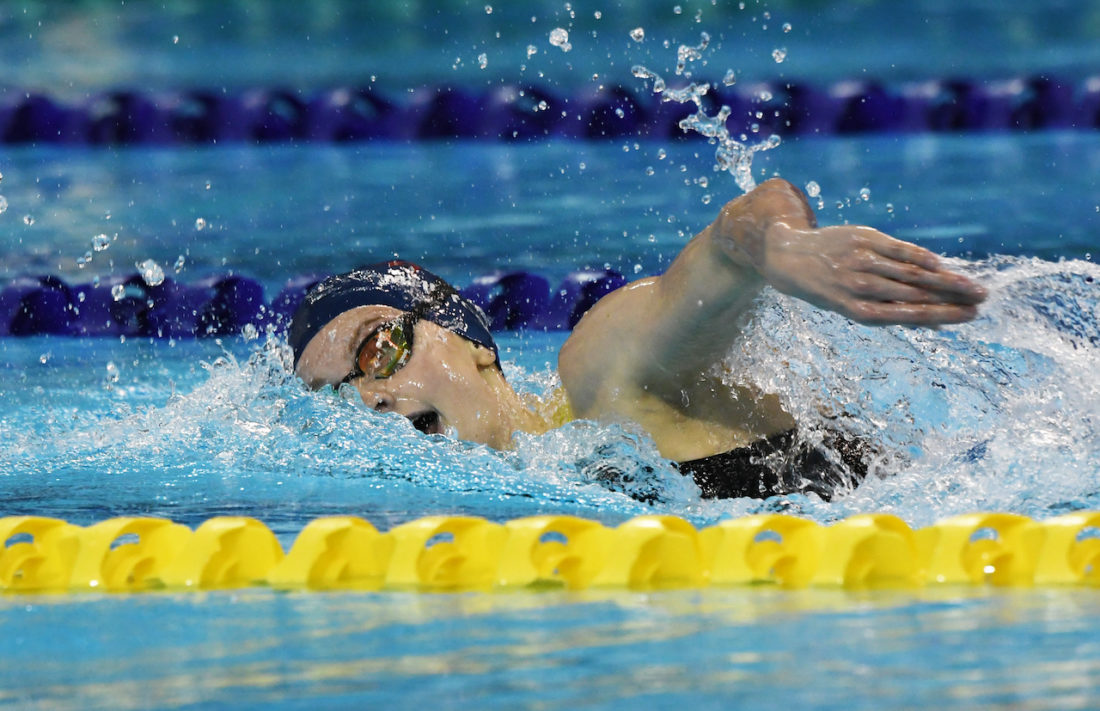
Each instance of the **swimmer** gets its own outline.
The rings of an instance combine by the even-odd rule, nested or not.
[[[544,402],[521,396],[505,380],[485,315],[451,286],[420,267],[403,262],[377,265],[326,279],[311,290],[293,317],[289,334],[296,372],[310,388],[351,385],[369,408],[404,415],[423,433],[453,432],[457,437],[502,449],[510,448],[514,431],[542,433],[575,417],[641,426],[660,452],[697,481],[705,497],[764,496],[795,491],[814,491],[826,497],[837,487],[865,475],[869,446],[837,436],[828,452],[799,443],[796,423],[775,395],[724,383],[718,368],[740,337],[753,301],[765,285],[866,325],[936,326],[972,320],[987,291],[969,278],[944,268],[932,252],[864,226],[819,226],[803,193],[784,179],[772,179],[725,205],[714,222],[689,241],[664,274],[635,281],[601,298],[581,319],[560,350],[558,365],[563,390]]]

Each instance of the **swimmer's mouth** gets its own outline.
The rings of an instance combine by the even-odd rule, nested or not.
[[[410,415],[408,417],[415,429],[425,434],[442,434],[444,431],[439,413],[433,410],[429,410],[421,413]]]

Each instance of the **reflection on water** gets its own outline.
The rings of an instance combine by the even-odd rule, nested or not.
[[[121,709],[196,704],[293,707],[305,703],[414,706],[428,702],[448,708],[502,708],[579,705],[615,708],[670,708],[687,702],[706,709],[735,702],[738,708],[865,709],[939,707],[1086,708],[1098,701],[1092,681],[1100,670],[1100,644],[1095,643],[1094,624],[1100,605],[1094,593],[1078,590],[993,593],[976,590],[865,592],[742,590],[647,593],[606,592],[443,595],[281,594],[255,590],[238,593],[8,599],[0,609],[9,641],[2,654],[0,703],[67,709],[108,707]],[[69,640],[62,649],[38,633],[46,620]]]

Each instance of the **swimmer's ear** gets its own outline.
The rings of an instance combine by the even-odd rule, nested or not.
[[[486,367],[495,365],[496,361],[496,357],[492,350],[481,345],[470,342],[468,342],[473,352],[475,363],[480,367]]]

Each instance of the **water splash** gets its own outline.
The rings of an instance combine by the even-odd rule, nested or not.
[[[782,138],[774,134],[755,144],[748,143],[746,135],[737,140],[730,134],[727,123],[732,110],[723,104],[714,116],[707,114],[704,104],[704,98],[711,88],[709,83],[691,82],[680,88],[671,88],[661,75],[641,65],[636,65],[631,69],[634,76],[645,81],[652,81],[652,91],[660,96],[662,102],[688,103],[695,104],[696,112],[680,121],[678,126],[685,132],[694,131],[709,139],[711,143],[716,145],[714,170],[730,172],[739,188],[747,193],[756,186],[752,173],[752,163],[755,154],[778,147]],[[687,67],[689,63],[701,59],[710,42],[709,34],[702,32],[700,44],[696,46],[682,45],[677,49],[676,76],[688,76]],[[735,80],[732,71],[726,74],[725,84],[732,84]],[[762,102],[768,99],[759,97]]]
[[[1100,385],[1093,376],[1100,366],[1100,309],[1095,285],[1100,278],[1100,268],[1089,263],[999,257],[979,264],[951,263],[989,286],[992,295],[975,322],[939,330],[862,327],[773,292],[764,297],[741,347],[731,357],[728,378],[736,382],[749,375],[753,384],[767,391],[780,393],[810,440],[836,429],[877,443],[880,449],[870,478],[850,494],[829,505],[800,498],[793,506],[807,515],[828,519],[866,511],[894,511],[914,525],[926,525],[943,516],[977,510],[1010,510],[1038,517],[1100,503],[1096,474],[1100,469],[1100,440],[1095,427],[1100,418]]]
[[[221,513],[263,511],[265,522],[296,532],[302,514],[357,513],[382,526],[437,512],[464,513],[500,519],[543,513],[572,513],[612,523],[638,513],[674,513],[703,526],[725,517],[780,510],[826,522],[864,511],[890,511],[917,527],[951,514],[977,510],[1004,510],[1040,518],[1071,509],[1100,507],[1100,434],[1100,385],[1094,375],[1100,367],[1100,266],[1085,262],[1059,262],[1003,257],[973,265],[952,263],[988,285],[992,294],[977,322],[938,330],[862,327],[769,290],[762,294],[742,342],[729,356],[727,378],[778,394],[799,421],[802,437],[813,440],[836,430],[873,441],[879,451],[869,480],[827,504],[811,494],[755,499],[703,500],[692,482],[680,476],[642,433],[628,427],[577,421],[542,435],[517,435],[510,453],[416,431],[405,418],[366,409],[352,390],[309,392],[293,375],[287,346],[276,338],[234,339],[232,350],[218,351],[211,342],[95,344],[73,340],[51,341],[51,355],[43,357],[41,343],[10,341],[8,353],[23,352],[26,387],[8,393],[0,420],[0,480],[6,500],[20,510],[87,522],[122,513],[154,513],[193,523]],[[504,374],[521,392],[544,396],[561,385],[548,362],[526,369],[507,359]],[[545,348],[549,360],[560,343]]]

